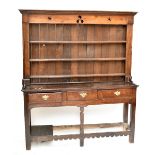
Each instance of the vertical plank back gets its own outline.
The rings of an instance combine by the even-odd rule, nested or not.
[[[129,43],[125,44],[120,42],[128,39],[130,42],[131,34],[131,28],[123,25],[105,25],[97,24],[99,25],[91,24],[84,25],[82,24],[30,24],[30,41],[41,41],[41,43],[30,43],[30,59],[38,59],[42,60],[55,59],[67,59],[71,61],[39,61],[31,62],[30,73],[33,76],[38,76],[38,78],[31,79],[32,83],[39,82],[43,82],[47,83],[54,82],[76,82],[85,81],[104,82],[116,80],[124,80],[123,76],[96,76],[94,75],[122,74],[126,74],[130,75],[130,51],[131,48]],[[87,43],[71,43],[63,44],[58,42],[60,41],[67,41],[71,42],[78,41],[80,42],[83,41]],[[106,41],[120,41],[119,43],[98,43],[88,43],[91,42],[95,42]],[[114,61],[115,58],[129,58],[127,62],[125,60]],[[95,61],[100,58],[106,58],[112,60],[104,61]],[[56,76],[63,76],[60,78],[50,78],[51,75]],[[56,41],[56,43],[50,44],[45,41]],[[72,61],[72,59],[83,59],[83,61]],[[95,59],[92,61],[84,61],[84,59]],[[45,78],[39,78],[39,76],[45,76]],[[85,76],[80,76],[81,75],[87,75]]]

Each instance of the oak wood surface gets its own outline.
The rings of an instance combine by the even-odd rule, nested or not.
[[[100,10],[98,11],[94,10],[96,11],[90,10],[33,10],[23,9],[19,9],[19,11],[23,14],[44,14],[42,15],[47,14],[58,14],[62,15],[67,14],[80,14],[78,13],[87,14],[94,14],[92,15],[96,14],[111,15],[134,15],[132,16],[136,15],[137,12],[123,11],[104,11]]]
[[[24,94],[25,132],[26,138],[26,149],[31,149],[31,141],[42,141],[80,138],[80,146],[84,146],[84,139],[92,137],[118,136],[129,135],[129,142],[134,143],[135,121],[136,97],[136,91],[137,85],[134,84],[131,79],[132,47],[132,38],[134,18],[135,12],[123,12],[101,11],[85,11],[33,10],[19,10],[22,14],[23,34],[23,86],[22,90]],[[39,107],[58,107],[60,106],[76,106],[80,107],[80,123],[78,126],[80,130],[80,134],[74,135],[53,135],[53,126],[31,126],[31,109]],[[89,105],[110,104],[117,104],[119,103],[123,103],[123,120],[122,124],[126,124],[124,131],[99,133],[91,133],[89,134],[84,132],[84,107]],[[128,112],[130,109],[130,124],[128,124]],[[131,107],[129,110],[129,103]]]

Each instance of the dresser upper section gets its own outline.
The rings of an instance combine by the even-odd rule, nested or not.
[[[62,11],[52,10],[54,11],[46,10],[19,10],[22,14],[23,36],[23,55],[24,59],[23,64],[23,74],[24,84],[26,80],[30,84],[52,84],[81,83],[112,82],[125,82],[131,82],[132,42],[133,24],[135,12],[123,12],[101,11]]]

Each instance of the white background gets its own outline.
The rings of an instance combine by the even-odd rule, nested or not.
[[[152,0],[95,0],[93,1],[87,0],[13,0],[6,0],[0,2],[0,63],[0,88],[1,86],[0,100],[0,154],[16,155],[33,154],[41,155],[42,154],[57,154],[55,155],[64,154],[106,154],[110,155],[115,154],[123,155],[144,153],[145,154],[155,154],[154,146],[155,132],[155,125],[154,98],[155,94],[154,89],[155,69],[154,71],[155,63],[155,56],[154,52],[155,42],[155,8]],[[135,17],[133,44],[133,53],[132,74],[134,82],[140,85],[137,92],[137,102],[136,127],[135,144],[128,144],[128,137],[107,138],[95,139],[86,139],[84,148],[79,147],[79,140],[63,141],[55,141],[51,143],[36,144],[32,144],[32,148],[31,151],[26,151],[25,148],[24,122],[23,99],[22,92],[20,91],[22,87],[22,39],[22,22],[21,15],[17,9],[32,9],[69,10],[91,10],[126,11],[135,11],[139,13]],[[35,109],[32,113],[33,118],[32,121],[33,124],[71,124],[79,122],[79,112],[78,108],[52,108],[48,109],[44,108],[45,109]],[[86,108],[86,122],[93,122],[122,121],[122,105],[117,106],[97,106]]]

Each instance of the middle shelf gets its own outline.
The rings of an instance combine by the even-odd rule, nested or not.
[[[119,61],[126,60],[126,58],[125,57],[121,57],[119,58],[56,58],[52,59],[54,58],[50,59],[30,59],[30,62],[52,62],[55,61],[53,62],[58,61]]]
[[[117,44],[122,43],[126,43],[126,41],[122,40],[120,41],[29,41],[29,43],[35,44],[39,43],[42,44],[112,44],[119,43]]]
[[[125,73],[108,73],[106,74],[83,74],[79,75],[81,74],[73,75],[74,74],[70,75],[31,75],[30,78],[68,78],[83,77],[108,77],[121,76],[125,76]]]

